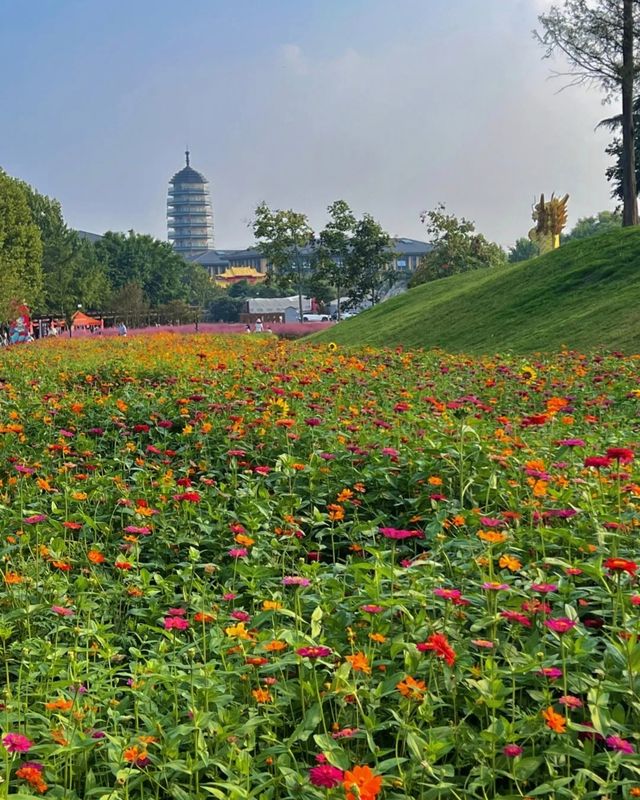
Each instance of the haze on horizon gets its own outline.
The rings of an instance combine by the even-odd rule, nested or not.
[[[610,161],[603,151],[611,135],[594,129],[600,119],[618,111],[602,105],[599,91],[574,88],[561,91],[562,81],[550,79],[551,70],[565,67],[545,60],[531,33],[549,0],[357,0],[189,0],[180,5],[163,0],[41,0],[37,3],[3,0],[0,33],[0,65],[6,78],[0,86],[0,167],[60,201],[70,226],[96,232],[132,229],[166,239],[166,198],[169,178],[183,166],[185,145],[191,150],[191,164],[211,181],[216,248],[244,247],[254,240],[248,227],[257,203],[305,211],[316,229],[324,225],[326,205],[341,197],[358,213],[371,212],[392,235],[427,238],[418,215],[442,201],[452,213],[472,219],[486,236],[508,247],[531,227],[531,206],[535,195],[570,192],[569,222],[614,206],[604,172]]]

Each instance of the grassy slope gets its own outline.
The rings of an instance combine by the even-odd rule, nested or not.
[[[313,337],[313,341],[333,341],[344,344],[399,345],[481,353],[503,350],[522,353],[540,350],[554,350],[565,344],[572,348],[584,349],[598,347],[640,352],[640,229],[613,231],[589,240],[570,243],[554,252],[521,264],[514,264],[498,270],[485,270],[444,279],[418,287]]]

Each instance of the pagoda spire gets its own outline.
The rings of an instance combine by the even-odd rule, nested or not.
[[[187,149],[185,150],[186,162],[186,166],[189,167],[190,165],[190,152],[187,145]]]

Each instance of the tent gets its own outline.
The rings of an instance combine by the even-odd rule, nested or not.
[[[104,327],[102,319],[97,319],[90,316],[81,311],[77,311],[73,316],[71,326],[72,330],[79,329],[90,329],[95,327],[102,328]]]

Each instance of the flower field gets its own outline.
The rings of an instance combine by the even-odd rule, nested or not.
[[[280,341],[271,336],[158,335],[130,339],[51,341],[0,352],[0,506],[2,526],[0,645],[4,690],[0,702],[1,796],[131,800],[217,798],[221,800],[352,800],[640,797],[640,589],[637,584],[640,488],[636,454],[640,437],[640,358],[563,353],[547,359],[475,358],[424,352],[353,350]]]

